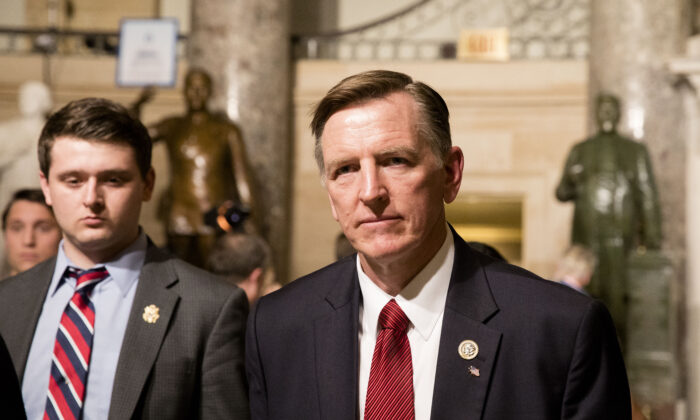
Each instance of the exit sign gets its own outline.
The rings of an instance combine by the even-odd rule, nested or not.
[[[457,57],[461,59],[480,60],[491,60],[504,61],[509,59],[508,40],[508,28],[493,28],[491,29],[470,29],[461,31],[458,44]]]

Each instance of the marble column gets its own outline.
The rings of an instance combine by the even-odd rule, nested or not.
[[[671,285],[672,289],[683,291],[685,284],[686,218],[686,157],[687,149],[685,120],[682,94],[674,83],[677,79],[666,67],[670,59],[683,53],[686,38],[690,29],[686,0],[591,0],[591,36],[589,84],[590,104],[599,92],[607,91],[619,96],[623,106],[623,117],[619,128],[622,133],[646,143],[650,153],[662,206],[663,251],[674,263],[676,284]],[[591,116],[591,129],[595,119]]]
[[[682,84],[685,97],[685,103],[687,119],[687,134],[688,146],[687,153],[687,195],[688,199],[687,230],[688,237],[687,242],[687,277],[688,281],[684,293],[686,305],[686,332],[685,347],[687,351],[687,396],[690,406],[690,418],[699,418],[700,411],[700,360],[696,355],[696,350],[700,345],[700,332],[697,327],[700,323],[700,264],[700,207],[700,183],[694,181],[700,179],[700,36],[696,35],[689,40],[686,56],[674,59],[668,64],[672,71],[685,79],[688,83]]]
[[[192,0],[192,22],[187,54],[190,65],[203,68],[212,75],[214,86],[211,108],[224,112],[241,127],[249,158],[253,168],[258,192],[259,208],[263,210],[263,233],[272,248],[278,279],[287,282],[290,222],[291,152],[290,129],[291,102],[290,95],[290,57],[289,0]]]

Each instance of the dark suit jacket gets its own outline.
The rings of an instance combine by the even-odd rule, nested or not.
[[[248,305],[243,291],[149,245],[144,266],[139,279],[120,354],[112,394],[109,418],[118,420],[133,418],[173,419],[220,418],[233,419],[248,418],[248,409],[243,356],[245,323]],[[22,378],[33,336],[54,269],[55,258],[0,283],[0,332],[6,340],[18,377]],[[159,308],[159,317],[155,323],[146,323],[143,318],[144,308],[152,304]]]
[[[26,419],[19,383],[9,354],[2,336],[0,336],[0,405],[3,418],[10,420]]]
[[[445,309],[432,404],[432,419],[597,419],[627,419],[631,417],[628,382],[611,318],[602,304],[568,288],[542,279],[522,269],[496,261],[474,251],[455,233],[455,259]],[[354,419],[363,417],[358,414],[358,313],[361,297],[354,258],[347,258],[307,276],[260,300],[249,318],[246,342],[246,362],[253,419]],[[458,355],[458,345],[465,339],[475,340],[479,347],[477,358],[465,361]],[[479,377],[468,373],[471,366],[479,370]]]

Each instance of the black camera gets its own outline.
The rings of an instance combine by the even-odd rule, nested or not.
[[[204,214],[204,223],[222,232],[244,232],[244,222],[250,215],[250,207],[227,200],[219,206],[213,208]]]

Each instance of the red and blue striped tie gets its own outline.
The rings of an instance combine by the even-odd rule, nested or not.
[[[79,419],[83,405],[94,331],[95,309],[89,298],[91,292],[97,283],[110,275],[104,267],[83,271],[73,267],[68,267],[63,278],[76,278],[76,284],[75,291],[61,318],[54,348],[44,419]]]
[[[377,338],[371,365],[364,415],[365,420],[411,420],[415,418],[414,409],[414,399],[413,376],[410,345],[406,332],[409,320],[393,298],[385,305],[379,316],[379,323],[381,330]]]

